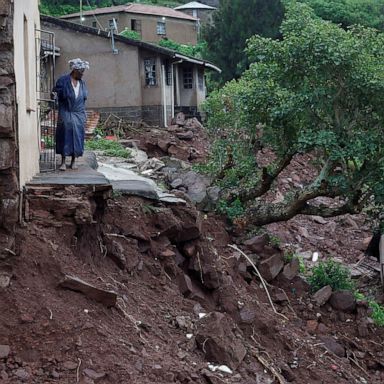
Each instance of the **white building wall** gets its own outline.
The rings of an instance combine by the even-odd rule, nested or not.
[[[16,91],[18,129],[19,157],[19,180],[21,189],[33,176],[39,172],[39,135],[37,121],[36,78],[36,54],[35,29],[39,29],[40,24],[38,6],[38,0],[14,0],[14,46]]]

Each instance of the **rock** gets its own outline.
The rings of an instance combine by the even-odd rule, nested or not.
[[[199,207],[204,207],[207,196],[207,188],[210,186],[211,180],[209,177],[199,174],[193,171],[189,171],[179,176],[182,180],[184,185],[187,189],[187,194],[193,203],[195,203]]]
[[[308,230],[304,227],[298,227],[298,231],[301,236],[307,238],[311,237],[310,236]]]
[[[182,186],[183,186],[183,180],[180,178],[176,178],[178,179],[173,180],[170,184],[173,189],[176,189]]]
[[[78,278],[73,276],[65,275],[64,279],[59,284],[61,287],[80,292],[89,298],[90,298],[102,303],[108,307],[115,306],[117,299],[117,294],[112,291],[103,290],[93,286]]]
[[[295,380],[295,376],[291,368],[286,364],[284,364],[281,368],[281,373],[283,377],[288,381],[286,382],[292,382]]]
[[[320,334],[328,334],[330,330],[329,329],[325,324],[321,323],[319,323],[317,329],[317,333]]]
[[[244,244],[249,250],[258,254],[262,253],[264,248],[268,243],[269,245],[270,238],[268,234],[262,234],[264,235],[255,236],[248,240],[244,242]]]
[[[197,252],[197,248],[195,244],[191,243],[185,243],[183,246],[182,250],[184,255],[187,257],[192,258],[196,256]]]
[[[148,155],[143,151],[137,148],[132,148],[128,150],[131,156],[128,160],[137,164],[141,164],[146,162],[148,159]]]
[[[176,257],[174,256],[176,255],[174,251],[170,249],[165,249],[167,250],[162,251],[159,256],[160,258],[164,259]]]
[[[184,132],[176,133],[176,136],[181,140],[191,140],[195,137],[194,136],[193,132],[189,130],[189,131]]]
[[[189,146],[185,145],[178,145],[172,144],[168,149],[168,154],[172,156],[180,159],[184,161],[186,161],[188,160],[190,155],[190,151]]]
[[[196,334],[196,341],[198,346],[203,352],[207,361],[226,365],[235,370],[243,360],[246,354],[246,350],[243,344],[238,337],[233,331],[236,327],[232,320],[222,313],[214,312],[204,317],[200,320]]]
[[[306,328],[309,333],[314,334],[316,332],[318,325],[318,324],[317,320],[308,320],[306,324]]]
[[[178,112],[176,116],[174,122],[176,125],[183,126],[185,125],[185,116],[183,112]]]
[[[114,240],[106,242],[107,246],[107,256],[111,258],[116,264],[119,268],[124,270],[126,266],[126,258],[124,254],[124,249],[122,245],[118,242]]]
[[[312,216],[313,221],[320,224],[324,224],[323,225],[328,223],[323,217],[319,216]]]
[[[188,297],[192,299],[195,298],[199,298],[205,300],[206,298],[203,292],[194,284],[189,276],[183,273],[183,274],[179,275],[177,279],[177,283],[180,291],[183,296]]]
[[[14,373],[19,379],[23,381],[27,381],[29,379],[30,375],[25,369],[21,368],[18,368]]]
[[[284,264],[282,254],[278,253],[260,262],[258,268],[263,278],[268,282],[272,281],[280,272],[283,268]]]
[[[304,252],[299,252],[298,251],[297,256],[307,260],[311,260],[313,256],[313,253],[310,251],[306,251]]]
[[[101,379],[107,376],[105,372],[97,372],[92,369],[86,368],[83,372],[86,376],[90,378],[96,382]]]
[[[319,336],[320,339],[324,344],[327,350],[333,353],[337,356],[340,357],[344,357],[345,355],[345,349],[342,345],[337,342],[330,336]]]
[[[158,146],[163,152],[168,153],[168,149],[171,144],[169,140],[158,139],[157,144]]]
[[[333,292],[330,298],[330,303],[333,308],[344,312],[351,312],[355,310],[356,306],[356,301],[352,292],[347,290],[342,290],[334,292]]]
[[[252,324],[256,318],[257,312],[255,308],[248,306],[244,306],[240,311],[239,313],[240,317],[242,323],[247,324]]]
[[[327,285],[320,289],[313,295],[313,299],[319,307],[325,304],[330,298],[332,294],[332,290],[331,286]]]
[[[10,348],[9,345],[0,345],[0,359],[4,359],[7,358],[10,352]]]
[[[2,273],[1,275],[0,273],[0,289],[3,288],[3,289],[8,287],[10,284],[11,276],[7,275],[9,274]]]
[[[66,370],[73,370],[77,369],[78,365],[78,363],[71,361],[65,361],[63,364],[63,368]]]
[[[294,257],[289,263],[285,265],[282,273],[283,277],[288,280],[292,280],[295,276],[296,277],[299,271],[300,265],[299,259],[296,257]]]

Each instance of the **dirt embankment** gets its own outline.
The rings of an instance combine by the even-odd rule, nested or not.
[[[384,381],[383,331],[368,322],[366,305],[362,302],[350,312],[334,310],[329,304],[319,307],[309,296],[306,283],[289,267],[270,280],[268,289],[278,314],[274,312],[265,292],[249,263],[236,251],[227,246],[232,241],[221,218],[202,214],[190,206],[166,205],[139,198],[125,196],[86,204],[89,211],[78,215],[71,205],[71,196],[56,215],[54,205],[36,202],[30,206],[29,223],[18,232],[19,254],[2,262],[3,282],[0,317],[0,383],[165,383],[195,383],[208,384],[231,383],[380,383]],[[250,254],[257,248],[259,265],[279,252],[260,237],[243,249]],[[63,288],[60,284],[65,278],[80,279],[81,292]],[[264,273],[274,273],[274,265],[268,270],[269,261],[264,263]]]

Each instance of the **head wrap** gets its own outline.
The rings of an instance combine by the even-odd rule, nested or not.
[[[89,62],[81,60],[80,58],[76,58],[76,59],[69,60],[69,61],[70,70],[82,70],[89,69]]]

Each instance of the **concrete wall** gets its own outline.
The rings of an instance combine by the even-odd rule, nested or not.
[[[130,13],[124,13],[113,13],[105,15],[97,15],[97,19],[104,29],[109,27],[109,20],[115,18],[117,22],[119,32],[123,31],[125,27],[131,30],[131,20],[136,20],[141,21],[141,32],[142,40],[148,42],[159,42],[165,35],[157,35],[157,22],[162,20],[162,18],[158,16]],[[195,21],[183,19],[167,18],[165,18],[166,28],[166,37],[177,42],[184,44],[191,44],[195,45],[197,42],[197,26]],[[85,20],[80,24],[92,27],[95,20],[93,16],[85,16]],[[67,20],[77,23],[81,23],[79,17],[74,18],[67,18]],[[99,28],[98,23],[96,28]]]
[[[0,35],[0,142],[0,260],[11,256],[10,251],[15,251],[15,236],[14,238],[15,227],[18,220],[18,192],[19,188],[18,179],[17,133],[16,125],[17,121],[15,94],[14,46],[13,37],[13,13],[14,15],[13,3],[9,0],[0,0],[0,24],[2,27]]]
[[[43,22],[43,28],[55,33],[56,43],[60,50],[61,56],[57,58],[55,74],[56,80],[61,74],[69,73],[68,60],[79,57],[90,62],[90,69],[86,71],[83,78],[85,81],[89,90],[89,96],[86,107],[89,109],[106,108],[119,108],[129,106],[142,106],[141,82],[137,75],[139,71],[138,47],[117,42],[115,46],[120,52],[116,55],[112,53],[111,40],[93,35],[68,29],[64,29],[53,24]]]
[[[21,187],[39,172],[39,136],[37,119],[36,82],[36,56],[35,29],[40,29],[40,18],[38,8],[38,0],[32,0],[28,1],[20,0],[14,0],[14,23],[13,27],[14,35],[15,72],[16,86],[16,94],[18,117],[19,164],[19,181]]]

